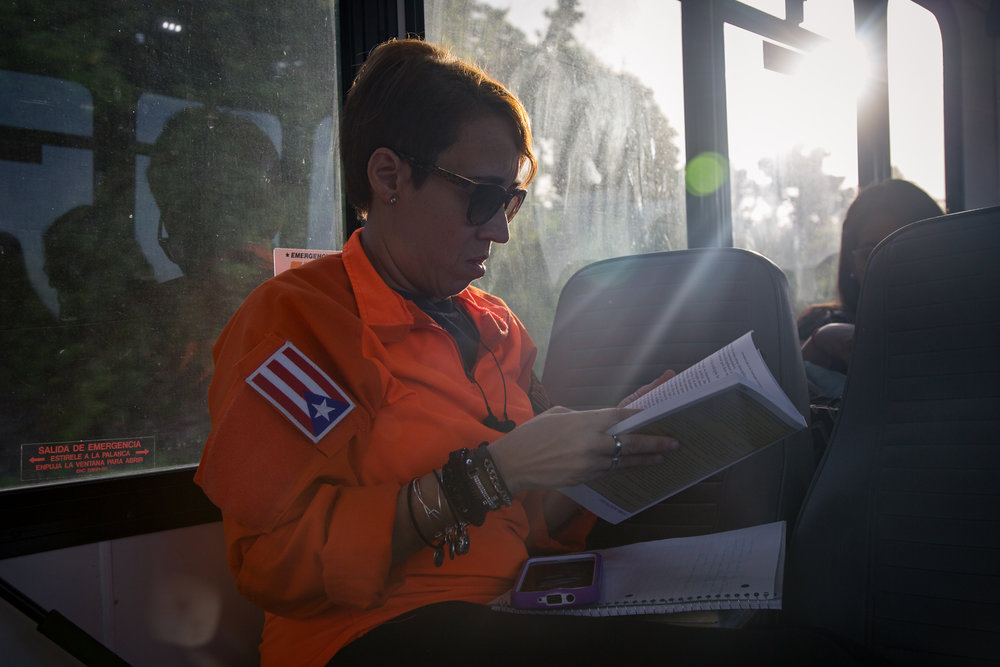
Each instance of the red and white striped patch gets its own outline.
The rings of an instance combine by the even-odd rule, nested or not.
[[[313,442],[317,443],[354,408],[354,404],[332,379],[290,342],[286,342],[248,377],[245,381],[273,405]]]

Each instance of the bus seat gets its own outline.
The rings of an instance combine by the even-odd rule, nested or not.
[[[816,627],[861,645],[897,665],[994,664],[1000,639],[1000,337],[1000,207],[943,216],[911,224],[879,243],[869,261],[858,307],[854,345],[839,420],[791,536],[786,567],[783,616],[788,622]]]
[[[778,267],[758,253],[734,248],[702,248],[613,258],[587,265],[568,281],[560,295],[543,372],[543,382],[553,404],[578,409],[610,407],[669,368],[679,372],[753,329],[756,343],[776,379],[804,415],[808,415],[808,393],[786,278]],[[600,520],[590,536],[591,549],[640,541],[709,533],[779,520],[792,521],[808,487],[815,466],[810,434],[805,430],[614,526]]]

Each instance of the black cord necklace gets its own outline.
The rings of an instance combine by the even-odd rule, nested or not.
[[[488,427],[503,433],[507,433],[513,430],[516,426],[516,422],[508,418],[507,411],[507,391],[505,378],[498,360],[492,350],[484,344],[482,345],[489,353],[498,369],[501,378],[504,396],[503,413],[503,419],[498,419],[493,413],[482,387],[474,377],[472,379],[481,392],[488,413],[487,417],[482,420],[482,423]]]
[[[453,339],[457,344],[465,371],[467,376],[479,390],[485,405],[487,415],[481,422],[486,426],[503,433],[511,432],[517,424],[507,416],[507,394],[506,381],[500,364],[493,351],[482,342],[477,328],[469,315],[450,298],[439,302],[433,302],[417,295],[400,292],[402,296],[410,300],[442,327]],[[474,376],[474,367],[480,345],[490,354],[500,374],[504,397],[502,418],[498,418],[493,412],[483,388]]]

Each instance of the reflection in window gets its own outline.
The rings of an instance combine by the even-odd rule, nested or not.
[[[682,137],[678,132],[682,118],[680,3],[656,0],[590,1],[539,4],[533,0],[496,0],[485,5],[458,1],[425,3],[427,39],[452,47],[458,55],[476,60],[523,99],[531,119],[540,169],[512,229],[511,241],[493,255],[487,277],[477,285],[503,297],[523,321],[541,348],[547,340],[559,292],[570,275],[587,263],[614,256],[687,247],[684,214]]]
[[[0,402],[0,489],[131,474],[198,463],[209,425],[205,394],[212,372],[211,345],[248,292],[273,273],[271,248],[277,243],[293,248],[339,241],[339,206],[331,188],[337,180],[331,110],[338,91],[333,22],[336,3],[277,5],[260,1],[179,3],[122,2],[50,6],[39,0],[26,0],[0,12],[18,39],[0,51],[0,179],[9,186],[0,190]],[[163,16],[174,16],[184,30],[163,29]],[[108,30],[107,15],[114,16],[115,30]],[[86,52],[86,60],[66,56]]]
[[[90,92],[81,84],[36,75],[0,70],[0,90],[4,90],[4,96],[0,103],[0,125],[89,137],[93,134],[92,99]]]
[[[199,450],[207,435],[204,406],[212,370],[211,348],[225,324],[251,290],[272,275],[272,244],[281,227],[279,151],[272,138],[251,117],[269,118],[260,114],[237,114],[204,104],[184,107],[168,118],[151,148],[145,179],[156,208],[156,240],[162,254],[180,270],[180,276],[157,284],[149,293],[150,312],[142,317],[148,339],[141,361],[148,365],[145,408],[157,426],[159,452]],[[136,225],[152,225],[142,209],[136,208]]]
[[[279,179],[277,160],[281,157],[282,131],[279,119],[272,114],[258,113],[221,107],[216,115],[229,120],[209,135],[209,127],[187,129],[192,147],[184,151],[192,160],[196,152],[204,162],[217,155],[221,158],[227,154],[246,155],[246,166],[265,152],[277,151],[273,158],[276,162],[270,170],[269,181],[276,184]],[[162,237],[170,232],[161,222],[162,214],[150,190],[147,177],[151,156],[139,154],[136,159],[136,176],[135,235],[147,260],[152,265],[158,283],[184,276],[184,271],[166,255],[162,246],[166,243]],[[239,165],[234,164],[229,173],[219,175],[229,177],[215,193],[209,186],[216,175],[200,177],[199,192],[206,193],[206,199],[191,217],[209,233],[214,225],[210,218],[240,215],[241,198],[232,195],[242,177],[253,175],[240,172]],[[187,107],[201,107],[199,103],[152,94],[145,94],[140,97],[136,115],[137,139],[155,149],[155,143],[170,119]],[[277,217],[281,212],[272,206],[260,212]],[[218,211],[211,211],[213,198],[218,198]]]
[[[797,310],[806,304],[831,300],[835,291],[836,262],[843,214],[855,194],[858,181],[856,99],[863,80],[852,67],[858,62],[852,34],[842,35],[829,46],[794,58],[797,67],[779,72],[764,69],[762,37],[727,24],[724,31],[726,68],[728,129],[732,181],[734,245],[760,252],[780,266],[788,277]],[[852,25],[853,21],[830,21],[826,25]],[[836,3],[837,10],[851,12],[847,3]]]
[[[45,413],[62,339],[59,325],[90,316],[86,301],[75,297],[80,287],[95,277],[95,272],[82,258],[85,249],[75,244],[77,223],[89,219],[93,201],[93,152],[89,149],[93,128],[91,92],[79,84],[47,77],[0,70],[0,125],[11,129],[19,141],[5,141],[0,159],[0,215],[0,418],[0,488],[18,483],[20,475],[20,438],[36,433],[35,426]],[[104,307],[110,302],[100,294],[93,300]],[[70,145],[53,145],[60,140]]]
[[[305,247],[321,249],[337,249],[343,246],[343,226],[331,223],[338,217],[336,213],[345,209],[341,189],[336,186],[337,173],[340,163],[338,157],[338,128],[332,117],[326,117],[319,123],[314,133],[312,147],[312,176],[309,189],[308,228]]]
[[[93,155],[91,150],[82,147],[58,146],[26,132],[23,141],[6,143],[0,159],[0,183],[6,184],[0,191],[0,230],[16,238],[33,292],[32,298],[39,298],[49,310],[58,315],[58,294],[45,275],[42,245],[42,236],[54,217],[77,206],[93,203]],[[80,84],[52,78],[0,70],[0,90],[5,91],[0,101],[0,126],[89,138],[93,135],[92,100],[90,92]],[[11,319],[3,318],[9,328],[17,318],[12,314]],[[44,201],[46,206],[36,206],[37,201]]]

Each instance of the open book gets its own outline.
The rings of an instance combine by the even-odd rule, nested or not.
[[[641,397],[627,407],[643,409],[606,431],[612,435],[634,432],[661,433],[675,437],[681,445],[677,451],[667,453],[662,464],[618,470],[586,484],[559,489],[563,493],[610,523],[617,523],[666,498],[728,467],[783,438],[807,427],[805,420],[775,380],[752,340],[751,331]]]
[[[698,536],[641,542],[618,547],[596,550],[602,556],[603,570],[600,601],[588,606],[530,610],[515,609],[510,604],[510,591],[490,604],[496,610],[514,613],[559,614],[603,616],[674,613],[698,611],[745,609],[781,609],[786,524],[781,521],[747,528]]]

